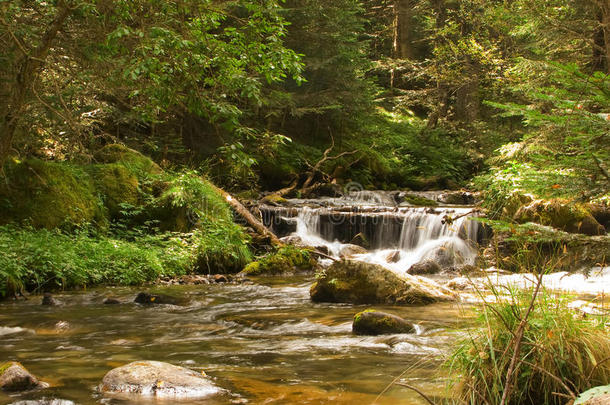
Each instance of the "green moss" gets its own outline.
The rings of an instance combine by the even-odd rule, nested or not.
[[[146,177],[148,176],[162,173],[162,169],[155,163],[151,159],[137,151],[120,144],[111,144],[105,146],[94,154],[95,160],[99,163],[117,163],[124,166],[139,177]]]
[[[249,275],[270,275],[287,274],[302,271],[312,271],[317,267],[317,263],[310,250],[298,248],[293,246],[284,246],[276,252],[266,256],[257,261],[251,263],[243,269],[243,273]]]
[[[138,205],[140,197],[138,178],[122,164],[109,164],[95,165],[88,167],[88,171],[93,179],[97,191],[101,196],[108,213],[111,218],[116,218],[120,216],[121,204],[128,204],[134,206]]]
[[[277,194],[271,194],[262,198],[261,201],[263,203],[278,205],[276,204],[282,204],[286,203],[287,200],[281,196]]]
[[[431,200],[427,198],[411,194],[407,194],[406,196],[405,194],[404,200],[410,204],[418,206],[439,206],[438,202]]]
[[[5,177],[0,185],[0,223],[5,224],[11,222],[28,223],[37,228],[47,228],[68,227],[90,223],[96,223],[103,226],[106,222],[101,202],[97,194],[91,177],[81,168],[65,163],[50,162],[34,159],[30,159],[20,162],[11,162],[5,166]]]
[[[14,364],[16,363],[12,362],[6,362],[1,365],[0,366],[0,376],[10,367]]]

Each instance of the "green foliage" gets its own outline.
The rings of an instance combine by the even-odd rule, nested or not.
[[[262,275],[274,275],[289,274],[300,271],[313,271],[317,266],[317,261],[309,250],[288,245],[280,248],[277,252],[267,255],[260,259],[249,264],[243,269],[243,273],[247,275],[257,276]]]
[[[610,380],[610,364],[604,361],[610,354],[610,341],[608,337],[607,319],[595,317],[583,318],[568,307],[568,299],[554,297],[549,294],[541,294],[535,301],[535,305],[528,318],[518,359],[519,361],[514,383],[514,389],[506,404],[564,404],[566,399],[554,393],[568,394],[566,387],[576,394],[596,385],[607,384]],[[484,305],[478,319],[478,329],[469,332],[469,337],[460,343],[448,361],[451,371],[460,377],[454,381],[460,399],[470,404],[491,403],[500,403],[512,353],[513,336],[532,299],[531,294],[510,290],[508,298],[499,298],[497,303]]]
[[[277,1],[256,2],[247,0],[205,1],[189,1],[178,4],[143,1],[118,1],[110,7],[99,11],[112,28],[99,55],[107,63],[111,61],[108,79],[116,86],[126,86],[130,92],[130,97],[147,121],[154,121],[173,111],[186,112],[201,116],[230,130],[241,127],[240,120],[244,107],[260,105],[265,97],[261,90],[264,83],[277,82],[289,76],[299,80],[300,63],[296,54],[282,45],[286,23],[280,15]]]
[[[499,213],[513,192],[529,193],[539,198],[562,198],[586,200],[601,198],[607,195],[608,173],[607,163],[610,159],[609,143],[610,125],[607,115],[593,112],[610,110],[610,76],[599,72],[588,75],[583,73],[574,65],[549,64],[547,75],[547,85],[540,87],[527,89],[525,95],[531,100],[531,104],[490,104],[504,110],[504,115],[521,117],[530,131],[521,142],[504,145],[499,151],[499,156],[492,161],[494,167],[486,174],[477,179],[478,186],[487,190],[487,204],[495,213]]]
[[[18,228],[11,226],[2,226],[0,230],[0,244],[3,254],[0,258],[0,296],[5,297],[15,291],[25,290],[47,290],[83,287],[100,284],[108,284],[133,285],[155,280],[162,275],[173,276],[187,273],[192,270],[195,260],[195,252],[192,235],[166,234],[155,236],[144,236],[134,241],[130,242],[109,236],[93,235],[85,231],[72,234],[63,233],[57,230],[35,230],[31,228]]]

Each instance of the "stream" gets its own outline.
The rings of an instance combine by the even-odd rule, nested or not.
[[[434,396],[444,396],[444,376],[439,367],[459,329],[463,327],[462,308],[455,304],[438,304],[422,307],[375,307],[401,316],[418,324],[418,333],[372,337],[357,336],[350,333],[353,314],[367,307],[341,304],[315,304],[310,301],[308,291],[312,278],[287,278],[261,279],[246,284],[218,284],[156,288],[155,291],[188,299],[186,306],[162,305],[145,307],[132,302],[140,288],[105,288],[55,295],[62,305],[50,307],[40,305],[40,300],[35,297],[26,302],[0,303],[0,358],[22,362],[30,371],[53,386],[48,389],[10,397],[0,395],[0,404],[6,404],[26,399],[59,398],[82,404],[118,404],[135,402],[101,397],[95,389],[109,369],[137,360],[158,360],[206,372],[220,386],[232,393],[214,400],[180,401],[184,404],[268,403],[273,404],[370,404],[394,378],[405,372],[403,378]],[[378,404],[423,404],[417,395],[404,388],[394,387],[379,399]],[[117,298],[124,304],[106,306],[102,302],[108,295]]]
[[[53,405],[148,403],[163,404],[161,400],[144,399],[140,402],[103,396],[96,390],[104,375],[112,369],[137,360],[162,361],[204,372],[228,393],[211,399],[184,401],[180,404],[425,404],[415,392],[398,385],[390,386],[394,379],[417,387],[432,398],[440,399],[449,395],[446,389],[447,370],[441,366],[457,340],[472,323],[472,300],[412,307],[373,307],[400,316],[416,325],[417,333],[379,336],[356,336],[350,331],[354,314],[372,306],[310,302],[309,291],[314,275],[295,277],[256,278],[242,283],[221,283],[130,288],[126,287],[108,287],[57,294],[58,306],[40,306],[40,296],[24,301],[0,302],[0,359],[19,361],[35,375],[52,386],[48,389],[9,396],[0,392],[0,404],[35,405],[31,400],[58,399]],[[485,227],[471,217],[472,206],[442,204],[437,207],[414,207],[387,193],[361,192],[344,198],[309,200],[292,200],[282,206],[260,206],[260,212],[265,224],[279,236],[323,249],[332,257],[344,257],[346,248],[361,247],[350,258],[379,264],[400,274],[421,260],[434,260],[447,270],[474,263],[477,245],[487,238]],[[170,295],[182,299],[185,304],[144,306],[133,303],[136,294],[143,290]],[[578,280],[594,296],[601,287],[610,289],[610,269],[605,268],[599,279]],[[565,274],[548,282],[575,285]],[[108,297],[117,298],[122,304],[106,306],[103,302]],[[424,196],[441,200],[439,193]]]

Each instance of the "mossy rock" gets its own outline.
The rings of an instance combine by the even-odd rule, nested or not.
[[[134,206],[139,205],[140,196],[138,179],[132,172],[122,165],[114,163],[115,164],[106,164],[89,166],[88,170],[92,177],[97,191],[101,196],[111,218],[116,218],[120,216],[121,204],[128,204]]]
[[[534,197],[529,194],[525,194],[519,191],[515,191],[506,197],[506,198],[502,206],[502,215],[506,218],[512,218],[516,213],[522,206],[527,205],[534,201]]]
[[[352,330],[355,334],[364,335],[396,334],[399,333],[411,333],[415,332],[415,327],[411,323],[400,317],[395,315],[370,309],[357,313],[354,317],[352,326]]]
[[[37,228],[48,228],[69,227],[89,223],[95,223],[104,227],[107,221],[104,215],[103,205],[96,191],[91,177],[81,168],[65,163],[49,162],[36,159],[29,159],[21,162],[11,162],[5,166],[5,177],[0,183],[0,223],[5,224],[11,222],[28,223]]]
[[[274,253],[268,255],[257,261],[251,263],[246,266],[242,272],[244,274],[253,276],[264,275],[282,275],[306,272],[313,272],[318,266],[317,262],[312,254],[311,250],[299,248],[292,246],[284,246]]]
[[[311,299],[316,302],[340,302],[360,304],[420,305],[443,301],[450,301],[456,298],[451,291],[428,279],[407,275],[399,275],[379,265],[362,262],[345,260],[336,262],[320,274],[317,280],[312,286],[310,290]]]
[[[409,204],[417,206],[436,206],[440,205],[436,201],[420,196],[419,196],[412,194],[407,194],[402,197],[404,202],[406,202]]]
[[[41,382],[24,367],[18,362],[6,362],[0,366],[0,390],[7,392],[18,392],[47,387],[48,385]]]
[[[274,205],[281,205],[286,203],[287,201],[285,198],[277,194],[271,194],[264,196],[260,201],[262,203]]]
[[[536,200],[529,204],[521,207],[515,214],[513,218],[518,223],[522,223],[532,222],[548,226],[571,233],[579,233],[587,235],[604,235],[606,232],[605,228],[595,220],[585,205],[574,203],[559,199],[551,200]]]
[[[163,171],[160,166],[155,163],[148,157],[135,150],[119,144],[111,144],[105,146],[94,154],[94,159],[99,163],[117,163],[122,165],[129,169],[133,173],[140,177],[144,177],[148,175],[153,175],[162,173]]]

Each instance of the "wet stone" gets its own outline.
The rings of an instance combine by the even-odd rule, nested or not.
[[[41,382],[24,367],[19,362],[10,362],[0,365],[0,390],[7,392],[17,392],[43,388],[49,386],[45,383]]]
[[[115,298],[106,298],[103,302],[103,304],[110,305],[112,305],[121,304],[121,301]]]
[[[144,305],[156,305],[160,304],[179,305],[184,304],[184,300],[181,300],[177,298],[166,295],[160,294],[153,294],[145,292],[140,292],[135,298],[134,302]]]
[[[355,315],[352,326],[352,331],[356,334],[365,335],[397,334],[402,333],[414,333],[415,331],[413,324],[398,316],[380,311],[372,310],[365,310]]]
[[[58,305],[61,303],[53,297],[51,293],[44,293],[41,305],[54,306]]]
[[[204,398],[222,393],[224,390],[213,384],[203,373],[199,373],[189,369],[158,361],[136,361],[109,371],[104,377],[99,390],[104,393],[127,394],[156,397],[160,398],[183,399]]]
[[[50,399],[42,398],[44,399],[30,400],[24,400],[11,403],[10,405],[75,405],[74,401],[59,399]]]

